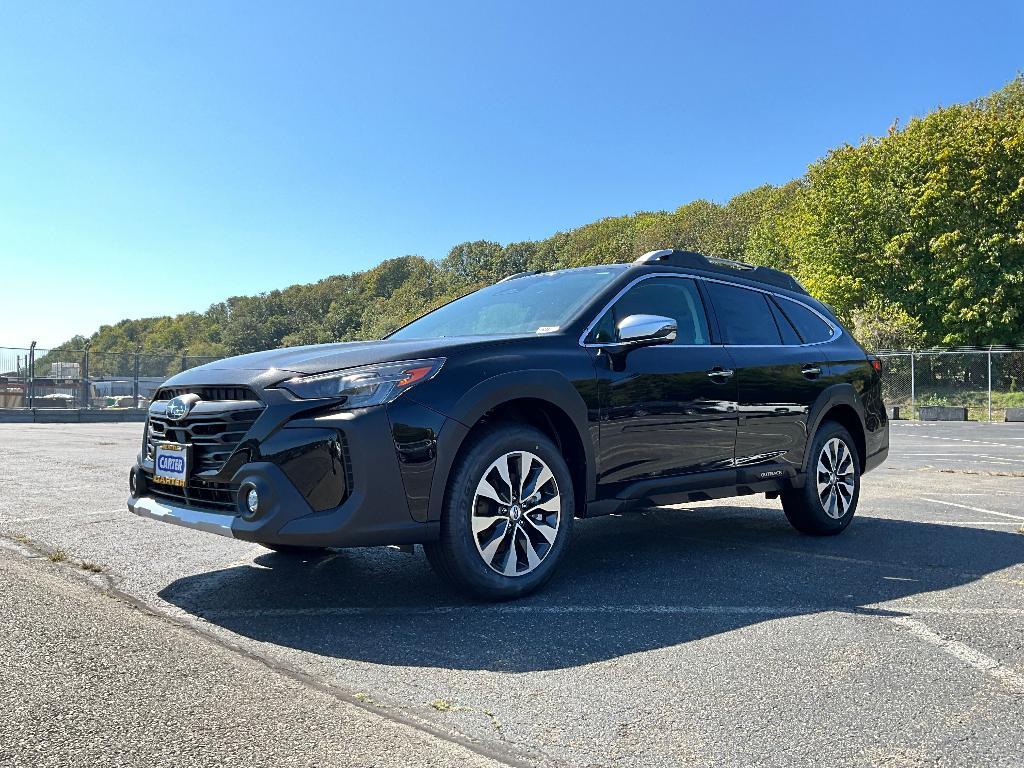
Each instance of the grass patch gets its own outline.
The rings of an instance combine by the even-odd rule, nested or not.
[[[68,560],[68,555],[66,551],[62,549],[56,549],[49,553],[48,558],[49,561],[55,563],[60,563]]]
[[[430,706],[437,711],[442,712],[446,712],[455,711],[458,707],[453,703],[443,699],[436,699],[430,703]]]
[[[499,732],[502,730],[502,724],[497,718],[492,711],[486,709],[482,712],[490,719],[492,727]]]
[[[100,573],[104,571],[104,567],[96,563],[89,561],[82,561],[79,565],[80,569],[93,573]]]

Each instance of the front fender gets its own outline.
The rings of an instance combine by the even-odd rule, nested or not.
[[[504,403],[525,398],[542,400],[555,406],[565,414],[575,430],[585,456],[587,501],[594,497],[596,485],[596,463],[594,446],[589,427],[588,407],[577,388],[561,373],[555,370],[537,369],[502,373],[481,381],[469,389],[450,406],[444,415],[461,425],[465,429],[449,431],[448,439],[439,442],[437,461],[432,486],[439,491],[431,494],[428,520],[439,520],[441,515],[444,493],[452,467],[465,438],[473,427],[485,414]]]

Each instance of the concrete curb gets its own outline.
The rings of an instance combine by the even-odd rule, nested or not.
[[[920,419],[923,421],[968,421],[968,409],[964,407],[940,406],[923,406],[919,408]]]
[[[0,409],[0,423],[103,423],[144,422],[147,414],[146,409],[69,409],[34,408],[30,409]]]

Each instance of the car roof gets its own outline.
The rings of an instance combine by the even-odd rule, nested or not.
[[[521,272],[509,276],[498,282],[503,282],[534,275],[586,271],[618,271],[623,272],[661,270],[693,272],[702,276],[717,278],[727,277],[731,281],[756,287],[768,286],[805,297],[809,297],[808,291],[791,275],[775,269],[717,257],[710,257],[696,252],[673,249],[664,249],[647,252],[629,264],[619,263],[587,266],[540,272]]]

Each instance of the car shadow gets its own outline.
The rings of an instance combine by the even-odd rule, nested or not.
[[[776,508],[705,507],[683,511],[663,510],[577,522],[572,547],[554,580],[538,594],[507,604],[474,603],[452,595],[432,572],[418,549],[415,557],[385,548],[337,551],[325,557],[300,560],[272,553],[258,556],[251,564],[181,578],[160,591],[160,597],[186,611],[240,635],[325,656],[390,665],[524,672],[572,667],[642,651],[684,643],[767,620],[821,612],[899,614],[898,609],[872,607],[880,603],[956,587],[1024,562],[1024,535],[968,527],[866,517],[858,518],[841,537],[809,538],[793,532]]]

